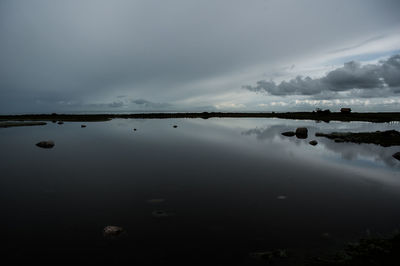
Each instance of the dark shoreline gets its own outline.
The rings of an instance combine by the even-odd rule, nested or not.
[[[0,128],[16,127],[27,126],[40,126],[48,124],[44,122],[21,122],[17,121],[13,122],[1,122],[0,120]]]
[[[297,112],[275,113],[264,113],[260,112],[256,113],[243,113],[221,112],[201,112],[197,113],[149,113],[127,114],[35,114],[13,115],[0,115],[0,121],[59,121],[82,122],[87,122],[106,121],[119,118],[122,119],[160,119],[183,118],[201,118],[205,119],[212,118],[274,118],[289,119],[306,120],[325,121],[323,122],[336,121],[348,122],[353,121],[378,122],[387,122],[400,121],[400,112],[387,112],[365,113],[347,113],[334,112],[327,114],[323,114],[315,112]]]

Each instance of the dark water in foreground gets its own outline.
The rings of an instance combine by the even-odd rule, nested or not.
[[[328,139],[314,137],[314,132],[351,131],[400,130],[400,124],[344,123],[339,122],[321,123],[272,119],[227,119],[114,120],[109,122],[86,123],[88,128],[80,128],[81,123],[49,124],[45,126],[0,129],[0,182],[1,238],[6,247],[1,250],[2,259],[9,259],[16,263],[35,262],[56,264],[101,263],[151,265],[175,263],[213,265],[265,265],[265,261],[249,256],[253,252],[285,248],[290,256],[287,260],[275,262],[285,264],[322,251],[343,246],[345,242],[372,234],[386,234],[400,228],[400,163],[391,157],[400,147],[383,148],[379,146],[336,143]],[[309,138],[305,140],[280,136],[281,132],[294,129],[300,126],[308,126]],[[102,231],[106,225],[121,225],[127,232],[114,239],[104,237]],[[52,139],[56,142],[55,148],[46,150],[36,147],[35,142]],[[157,210],[165,211],[169,216],[156,218],[152,213]],[[320,143],[314,147],[307,143],[315,138]]]

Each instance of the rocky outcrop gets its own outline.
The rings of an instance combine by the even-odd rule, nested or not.
[[[384,147],[395,146],[400,145],[400,132],[393,130],[389,130],[387,131],[365,132],[359,132],[355,133],[349,132],[335,132],[326,134],[324,133],[316,133],[315,136],[320,137],[325,137],[333,140],[338,143],[343,142],[349,142],[361,144],[361,143],[374,144],[379,145]]]
[[[297,128],[295,133],[296,137],[302,139],[306,139],[308,136],[308,129],[304,127],[299,127],[301,128]]]

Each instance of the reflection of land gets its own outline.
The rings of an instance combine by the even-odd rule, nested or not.
[[[262,140],[272,139],[273,137],[278,136],[281,138],[285,138],[281,136],[281,133],[293,128],[279,125],[274,125],[267,128],[256,128],[252,129],[242,132],[243,135],[255,135],[257,139]]]
[[[361,157],[367,157],[372,158],[376,161],[382,161],[387,165],[393,167],[397,165],[396,160],[391,156],[395,153],[396,149],[392,147],[390,148],[384,148],[376,145],[370,144],[335,143],[330,140],[320,140],[324,145],[324,147],[328,149],[337,153],[341,154],[342,158],[349,160],[355,160]]]
[[[321,133],[316,133],[316,137],[324,137],[335,140],[335,142],[351,142],[361,144],[361,143],[374,144],[379,145],[384,147],[395,146],[400,146],[400,132],[393,130],[389,130],[387,131],[365,132],[359,132],[355,133],[351,132],[334,132],[329,134]]]
[[[368,158],[376,161],[380,161],[389,166],[394,167],[398,165],[397,161],[393,158],[393,154],[399,149],[395,147],[383,147],[373,144],[338,143],[326,138],[318,138],[318,146],[322,146],[328,150],[340,154],[343,159],[350,160],[355,160],[361,158]],[[275,125],[267,128],[255,128],[242,132],[243,135],[254,135],[259,141],[272,141],[277,138],[287,140],[298,146],[303,143],[308,145],[308,143],[294,137],[287,137],[282,135],[281,133],[294,128],[281,125]],[[308,127],[312,131],[316,131],[317,128]],[[314,137],[308,137],[309,141]],[[313,136],[314,134],[309,135]]]

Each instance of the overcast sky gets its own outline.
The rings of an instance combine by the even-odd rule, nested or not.
[[[400,110],[400,0],[394,0],[223,0],[171,0],[167,1],[95,0],[0,0],[0,113],[112,111],[293,111],[312,110],[317,107],[335,110],[346,105],[357,111],[379,111]]]

